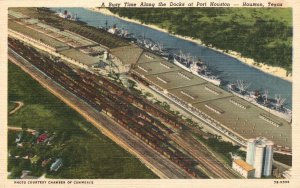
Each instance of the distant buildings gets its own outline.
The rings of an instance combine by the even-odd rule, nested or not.
[[[16,135],[14,142],[16,150],[12,153],[8,151],[8,157],[14,159],[18,159],[19,162],[23,161],[30,162],[30,164],[26,165],[31,171],[24,169],[24,166],[17,165],[15,169],[22,170],[22,175],[19,177],[22,179],[34,179],[39,177],[32,176],[31,174],[37,175],[43,170],[48,169],[52,172],[56,172],[63,166],[63,162],[62,158],[58,158],[53,160],[46,153],[46,157],[42,152],[44,151],[38,149],[39,144],[43,145],[49,149],[48,145],[51,145],[56,137],[57,136],[55,132],[50,133],[46,131],[42,130],[40,132],[30,129],[26,131],[21,130],[21,132]],[[33,150],[28,150],[28,147],[36,148]]]
[[[291,179],[292,175],[292,169],[290,169],[288,170],[283,172],[282,175],[283,177],[287,179]]]
[[[24,170],[23,169],[22,174],[20,177],[22,179],[37,179],[37,177],[28,175],[32,173],[30,172],[32,171]]]
[[[37,139],[37,143],[39,143],[43,142],[48,138],[48,134],[46,133],[44,133],[40,135]]]
[[[280,170],[281,169],[277,168],[273,170],[273,177],[280,178],[281,176]]]
[[[57,158],[55,162],[51,164],[50,171],[57,171],[62,167],[63,163],[61,158],[58,158],[58,160]]]
[[[23,137],[23,133],[22,132],[18,134],[16,140],[15,138],[15,143],[17,143],[21,141]]]
[[[255,139],[249,139],[247,145],[247,151],[246,162],[251,165],[255,168],[255,172],[254,177],[257,178],[261,178],[262,174],[264,176],[270,176],[272,173],[273,152],[274,143],[271,141],[263,137],[259,137]]]

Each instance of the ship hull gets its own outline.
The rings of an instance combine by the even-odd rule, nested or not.
[[[284,119],[290,123],[292,120],[292,114],[290,110],[286,109],[289,112],[287,113],[281,112],[274,109],[269,108],[265,106],[264,105],[259,103],[253,98],[248,95],[242,95],[236,92],[231,89],[229,89],[230,92],[239,97],[246,100],[246,101],[250,102],[255,105],[264,110],[265,110],[270,113],[276,116]]]
[[[183,65],[174,58],[174,64],[180,67],[189,72],[190,72],[195,75],[205,80],[214,84],[215,85],[219,86],[221,82],[220,80],[212,79],[206,77],[201,75],[201,74],[198,73],[190,70],[191,69]]]

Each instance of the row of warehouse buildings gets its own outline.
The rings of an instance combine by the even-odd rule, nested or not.
[[[228,137],[246,147],[248,139],[263,136],[273,141],[276,145],[276,150],[291,152],[291,125],[285,120],[275,116],[260,108],[196,76],[184,70],[168,61],[161,58],[148,52],[144,52],[134,65],[131,71],[135,78],[145,84],[149,87],[167,98],[185,110],[189,112],[206,123],[224,134]],[[281,126],[274,126],[268,119],[280,122]],[[266,117],[268,118],[260,118],[260,116]]]
[[[140,49],[131,44],[131,49],[127,49],[127,51],[132,53],[131,55],[125,54],[126,50],[121,48],[110,49],[103,45],[68,30],[59,29],[43,23],[39,20],[30,18],[13,10],[9,9],[8,31],[9,35],[26,42],[40,49],[58,57],[81,68],[87,69],[100,70],[98,67],[110,69],[113,62],[120,72],[129,71],[130,67],[131,58],[125,58],[127,57],[131,57]]]

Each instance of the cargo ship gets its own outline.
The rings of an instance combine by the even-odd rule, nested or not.
[[[141,39],[137,39],[136,42],[137,45],[144,49],[149,50],[153,53],[158,55],[163,58],[167,60],[169,60],[169,59],[171,55],[163,46],[164,45],[158,42],[155,42],[147,37],[146,39],[144,35]]]
[[[76,13],[74,16],[72,13],[67,11],[68,10],[63,10],[65,11],[59,11],[58,15],[59,17],[73,21],[78,21],[79,20]]]
[[[180,51],[178,55],[174,55],[173,59],[173,63],[178,66],[189,72],[190,72],[199,77],[218,86],[221,84],[221,80],[216,76],[211,73],[208,69],[207,65],[201,61],[201,60],[194,57],[188,56],[190,55],[185,55]]]
[[[275,94],[275,98],[269,98],[268,91],[269,90],[265,90],[264,93],[263,93],[258,90],[252,91],[250,92],[246,90],[250,87],[250,83],[247,83],[242,80],[237,80],[236,83],[231,83],[227,85],[227,89],[232,93],[237,96],[244,99],[261,108],[272,114],[284,119],[290,123],[292,122],[292,111],[284,106],[285,102],[286,99],[281,97],[281,95]]]

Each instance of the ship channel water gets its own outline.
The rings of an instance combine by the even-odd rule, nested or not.
[[[292,83],[274,76],[268,74],[247,65],[232,57],[198,44],[178,38],[169,34],[138,24],[128,22],[113,16],[106,15],[83,8],[53,8],[51,9],[58,12],[61,11],[66,10],[74,15],[76,14],[80,21],[86,22],[89,25],[96,27],[105,27],[107,21],[108,25],[111,26],[115,23],[118,28],[122,28],[137,36],[144,36],[151,39],[156,42],[160,42],[166,48],[172,49],[175,53],[180,50],[185,53],[189,53],[190,55],[200,57],[213,71],[217,75],[221,78],[223,83],[231,83],[237,80],[243,80],[251,84],[248,90],[255,90],[257,89],[263,91],[266,89],[269,91],[269,97],[274,98],[275,94],[279,94],[286,99],[285,107],[292,109]],[[227,87],[224,85],[220,87]]]

